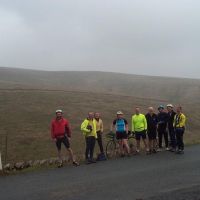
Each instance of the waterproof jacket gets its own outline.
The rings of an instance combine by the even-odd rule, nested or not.
[[[154,113],[151,115],[150,113],[146,114],[146,117],[145,115],[147,122],[148,131],[156,131],[157,127],[158,119],[156,114]]]
[[[52,120],[51,125],[51,135],[52,139],[59,137],[64,137],[66,135],[69,137],[71,137],[71,130],[68,120],[64,118],[59,119],[61,120],[54,119]]]
[[[176,114],[173,110],[172,112],[168,112],[168,128],[169,130],[173,129],[174,119]]]
[[[175,128],[185,128],[186,118],[186,116],[182,113],[178,114],[176,114],[174,120],[174,125],[173,123],[174,127]]]
[[[132,116],[132,131],[135,132],[140,132],[146,130],[147,130],[147,123],[145,115],[141,114],[137,115],[136,114]]]
[[[96,120],[94,119],[92,120],[86,119],[82,122],[81,126],[81,130],[84,136],[86,137],[95,136],[93,137],[97,138],[96,123]],[[92,130],[88,129],[88,126],[91,126],[92,128]]]

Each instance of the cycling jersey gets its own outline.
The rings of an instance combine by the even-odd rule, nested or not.
[[[141,114],[136,115],[136,114],[132,116],[132,131],[135,132],[140,132],[146,130],[147,130],[147,123],[145,115]]]
[[[126,126],[128,123],[126,119],[122,118],[118,119],[116,119],[113,121],[113,125],[115,125],[116,131],[117,132],[125,132],[126,130]]]

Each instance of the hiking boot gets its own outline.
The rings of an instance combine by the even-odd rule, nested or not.
[[[154,149],[153,148],[152,153],[157,153],[156,149]]]
[[[164,150],[162,148],[158,148],[157,151],[158,152],[162,152]]]
[[[89,160],[92,162],[90,163],[95,163],[97,162],[93,159]]]
[[[151,153],[152,152],[148,150],[147,152],[146,150],[146,155],[150,155]]]
[[[81,166],[80,165],[78,162],[74,161],[73,161],[73,165],[77,167],[77,166]]]
[[[89,164],[92,164],[91,160],[89,159],[88,159],[84,162],[88,165]]]
[[[184,151],[180,149],[179,148],[176,152],[176,154],[184,154]]]
[[[172,148],[168,151],[173,152],[177,151],[173,148]]]

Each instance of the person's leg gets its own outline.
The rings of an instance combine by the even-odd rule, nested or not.
[[[171,144],[171,148],[174,150],[176,147],[175,134],[174,129],[172,128],[169,129],[169,133]]]
[[[153,144],[152,146],[153,143],[151,139],[149,137],[148,142],[149,150],[152,151],[153,149]]]
[[[184,146],[183,139],[184,129],[178,129],[179,141],[179,149],[183,151],[184,150]]]
[[[103,144],[102,140],[102,136],[101,132],[97,132],[97,137],[98,135],[97,141],[100,149],[100,153],[104,153]]]
[[[59,160],[61,161],[62,160],[61,151],[61,143],[62,143],[61,139],[58,138],[56,141],[57,152]]]
[[[152,131],[152,148],[154,153],[156,153],[157,141],[157,130],[156,129]]]
[[[141,138],[140,133],[137,132],[135,135],[136,139],[136,152],[139,152],[140,150],[140,136]]]
[[[141,133],[141,137],[142,137],[145,148],[146,151],[149,152],[149,149],[147,143],[146,136],[146,132],[144,131],[142,132]]]
[[[123,143],[124,148],[125,147],[127,153],[130,154],[130,148],[128,144],[128,139],[123,139],[122,141]]]
[[[120,152],[121,155],[124,155],[124,151],[123,142],[121,138],[118,140],[118,141]]]
[[[150,131],[148,133],[148,146],[150,151],[152,152],[153,150],[153,133],[154,132]]]
[[[168,133],[166,129],[163,130],[163,131],[165,143],[165,146],[167,149],[169,144],[167,143],[169,142],[168,137]]]
[[[158,133],[159,145],[160,150],[162,147],[162,134],[163,136],[162,131],[159,127]]]
[[[96,138],[94,137],[90,137],[90,159],[93,160],[94,148],[95,148]]]
[[[177,141],[177,147],[178,149],[176,150],[181,150],[181,137],[178,129],[175,130]]]
[[[156,153],[156,150],[157,140],[155,139],[152,140],[153,146],[152,144],[153,148],[153,153]]]
[[[87,161],[89,158],[90,144],[90,137],[86,137],[85,139],[86,141],[86,145],[85,158]]]

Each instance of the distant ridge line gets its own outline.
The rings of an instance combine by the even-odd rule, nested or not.
[[[149,100],[163,102],[168,102],[168,100],[164,100],[152,98],[147,98],[135,96],[127,95],[123,94],[111,93],[103,93],[86,91],[70,90],[53,89],[43,89],[29,88],[25,89],[27,88],[15,88],[17,89],[13,88],[0,88],[0,91],[14,91],[12,92],[17,91],[33,91],[50,92],[69,92],[74,93],[91,94],[100,94],[110,96],[119,96],[131,98],[136,98],[138,99]]]

